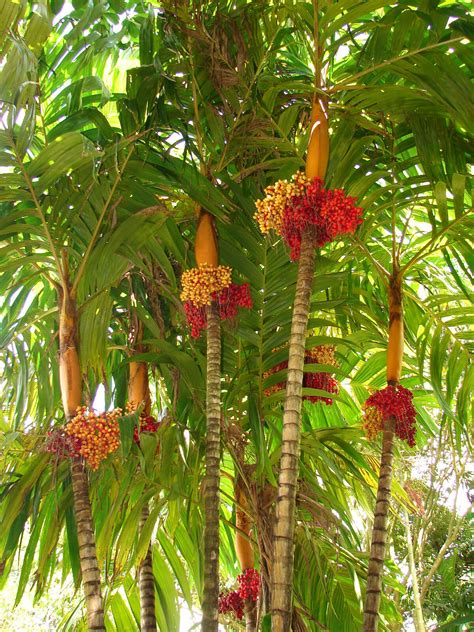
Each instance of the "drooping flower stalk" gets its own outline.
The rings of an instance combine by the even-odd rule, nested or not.
[[[83,588],[87,613],[87,626],[89,631],[105,631],[103,604],[101,590],[101,580],[96,551],[94,530],[87,475],[82,460],[77,454],[70,458],[74,509],[79,546],[79,554]],[[59,325],[59,349],[60,383],[63,405],[66,418],[70,421],[75,415],[82,402],[82,380],[78,349],[78,319],[75,298],[70,291],[68,279],[60,292],[59,309],[60,318]]]

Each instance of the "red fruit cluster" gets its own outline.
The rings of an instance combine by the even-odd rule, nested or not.
[[[238,312],[238,308],[252,308],[252,302],[249,284],[247,283],[240,285],[233,283],[231,285],[217,292],[212,292],[212,300],[218,304],[220,319],[225,320],[235,318]],[[193,338],[198,338],[203,330],[207,327],[207,321],[205,307],[197,305],[190,301],[185,301],[184,306],[187,321],[191,328],[191,334]]]
[[[219,597],[218,608],[218,612],[221,614],[232,614],[239,620],[243,619],[244,613],[244,601],[240,595],[239,591],[230,591],[232,592],[220,593]]]
[[[305,373],[303,380],[303,387],[317,389],[325,391],[329,393],[337,394],[339,392],[339,388],[337,380],[327,372],[316,372],[314,373]],[[328,405],[332,405],[333,399],[329,397],[312,395],[307,395],[302,398],[313,403],[321,401]]]
[[[135,426],[133,439],[136,444],[140,444],[140,434],[144,432],[156,432],[160,426],[160,422],[159,422],[152,416],[147,414],[142,411],[139,417],[139,421],[138,426],[139,427]],[[126,405],[126,414],[132,414],[136,412],[139,405],[134,401],[129,401]]]
[[[153,416],[149,415],[141,414],[139,418],[139,429],[136,425],[134,431],[134,435],[133,439],[136,444],[140,444],[140,433],[146,432],[153,433],[157,431],[160,426],[160,424]]]
[[[257,570],[249,568],[237,577],[237,579],[239,586],[239,591],[240,597],[244,600],[249,599],[253,601],[257,601],[260,590],[260,576]]]
[[[67,458],[71,458],[80,456],[80,452],[81,442],[76,438],[67,434],[64,427],[59,427],[48,432],[44,447],[45,451],[55,454],[61,459]]]
[[[323,188],[323,183],[320,178],[316,178],[306,187],[304,195],[297,195],[290,197],[283,213],[281,234],[290,248],[290,257],[294,261],[299,259],[302,234],[307,227],[313,227],[314,243],[315,247],[321,247],[331,242],[340,235],[347,233],[354,233],[358,225],[362,223],[362,208],[355,206],[355,198],[346,195],[342,189],[329,190]]]
[[[66,426],[66,432],[78,442],[79,447],[78,452],[86,461],[89,466],[92,470],[97,470],[100,464],[108,455],[117,450],[120,444],[120,428],[117,419],[122,413],[121,409],[105,412],[98,414],[94,411],[85,407],[79,407],[75,416]]]
[[[247,569],[236,578],[239,585],[238,591],[229,591],[220,593],[219,598],[219,613],[223,614],[232,613],[237,619],[242,620],[244,613],[244,601],[249,600],[256,602],[258,598],[260,590],[260,576],[257,570],[253,569]]]
[[[329,372],[305,372],[303,378],[303,387],[322,390],[336,394],[339,392],[338,382]],[[334,348],[327,345],[321,345],[305,352],[305,365],[316,363],[337,366],[337,362],[334,357]],[[303,399],[312,403],[320,401],[328,405],[332,405],[333,401],[330,397],[311,395],[304,395]],[[288,361],[283,361],[264,373],[264,378],[288,368]],[[265,395],[268,396],[286,387],[286,382],[282,381],[264,390]]]
[[[390,385],[376,392],[367,399],[364,405],[365,414],[364,427],[370,426],[372,437],[375,432],[383,430],[383,421],[391,417],[395,418],[395,433],[401,439],[407,441],[408,445],[412,447],[415,445],[416,423],[416,411],[413,405],[413,393],[409,390],[399,385],[395,386]]]

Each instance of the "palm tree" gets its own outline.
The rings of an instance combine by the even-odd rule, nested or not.
[[[206,309],[207,321],[207,347],[206,412],[207,421],[206,434],[206,474],[204,480],[204,496],[205,518],[204,547],[205,561],[202,628],[203,632],[211,632],[218,629],[219,562],[219,490],[220,468],[220,432],[221,418],[220,395],[220,361],[221,357],[220,322],[216,304],[212,304]]]
[[[101,592],[101,578],[96,554],[94,528],[91,505],[89,495],[87,474],[83,463],[78,456],[71,458],[71,475],[74,504],[82,579],[87,611],[87,626],[89,630],[105,630],[103,602]],[[60,297],[59,312],[59,360],[60,382],[64,411],[67,420],[71,420],[82,403],[82,382],[78,343],[78,325],[77,310],[74,293],[72,293],[67,266],[60,273],[63,284],[59,292]]]
[[[111,248],[105,226],[110,226],[110,212],[121,213],[120,204],[123,198],[118,191],[124,170],[132,155],[114,143],[111,152],[97,150],[84,134],[67,131],[67,120],[58,123],[54,115],[47,124],[43,115],[45,107],[53,105],[50,98],[27,93],[15,104],[5,100],[2,107],[5,125],[2,133],[3,152],[8,158],[8,170],[3,181],[4,219],[9,250],[17,256],[18,272],[11,285],[11,291],[28,290],[21,296],[25,302],[24,319],[32,318],[32,323],[44,320],[49,336],[59,336],[59,379],[65,418],[70,419],[83,401],[83,377],[89,368],[100,366],[100,345],[103,341],[104,325],[99,324],[102,315],[108,313],[110,302],[107,290],[125,271],[127,264],[123,260],[99,278],[91,275],[101,257],[113,257],[117,246],[124,243],[125,235],[115,232],[115,245]],[[96,630],[105,629],[99,567],[95,547],[95,531],[89,494],[88,477],[78,457],[71,459],[71,476],[80,566],[86,602],[88,628]],[[4,70],[3,97],[14,94],[24,80],[22,72],[12,73],[22,41],[7,58]],[[36,335],[30,339],[28,362],[32,367],[41,365],[45,340]],[[37,401],[34,391],[30,391],[31,402],[20,411],[22,416],[35,411],[42,419],[42,408],[32,403]],[[53,394],[48,399],[47,415],[57,414],[57,401]],[[41,85],[46,94],[51,87],[47,77],[41,76]],[[100,184],[95,180],[94,169],[104,159],[98,173]],[[116,174],[110,178],[108,170],[113,162]],[[47,425],[39,421],[37,430],[45,432]],[[56,546],[61,529],[59,528],[51,546]],[[35,59],[31,60],[32,71],[38,72]],[[30,299],[38,295],[40,308]],[[106,124],[102,129],[106,136],[111,130]],[[23,201],[18,208],[12,208],[19,198]],[[45,474],[45,462],[41,460],[43,470],[37,474]],[[31,509],[26,505],[25,521]],[[38,479],[31,479],[28,485],[33,486]],[[31,19],[36,20],[39,14],[33,13]],[[57,372],[57,364],[52,362],[53,370]],[[127,216],[131,211],[121,207]],[[146,229],[139,241],[146,238]],[[59,325],[54,322],[59,313]],[[27,280],[33,276],[33,285]]]
[[[156,631],[155,600],[155,592],[152,557],[152,548],[149,544],[146,554],[139,567],[138,573],[140,600],[140,624],[141,630],[148,632]],[[129,366],[128,401],[137,406],[147,417],[151,412],[151,400],[148,379],[148,363],[131,360]],[[132,324],[129,336],[130,345],[133,352],[139,354],[145,351],[142,341],[143,337],[143,325],[138,319],[136,313],[132,313]],[[141,534],[144,530],[145,524],[149,517],[149,505],[145,504],[141,512],[139,528]]]
[[[369,563],[368,568],[363,627],[364,632],[376,632],[379,612],[382,584],[382,571],[386,553],[387,525],[390,503],[394,452],[395,430],[396,421],[394,416],[384,420],[382,448],[375,510]],[[403,350],[403,339],[402,280],[398,267],[398,262],[394,261],[389,286],[389,336],[387,354],[387,384],[394,387],[398,386],[402,370]]]

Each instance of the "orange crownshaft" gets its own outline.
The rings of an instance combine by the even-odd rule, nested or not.
[[[236,554],[240,564],[242,571],[252,568],[254,568],[254,556],[253,547],[251,541],[251,529],[252,527],[251,520],[247,512],[248,508],[248,502],[240,483],[238,482],[235,489],[236,501],[236,527],[235,544]]]
[[[401,277],[395,273],[390,280],[389,295],[389,336],[387,356],[387,382],[392,384],[400,381],[402,369],[403,352],[404,342],[404,331],[402,301]]]
[[[69,295],[61,296],[60,304],[59,327],[59,340],[60,350],[59,359],[60,385],[63,404],[65,414],[68,419],[75,415],[77,408],[81,405],[82,399],[82,380],[79,356],[77,348],[77,316],[75,304]]]
[[[306,176],[310,179],[317,177],[324,179],[327,169],[329,157],[329,130],[327,114],[320,100],[316,97],[312,104],[311,123],[311,128],[306,161]]]
[[[198,266],[205,264],[215,267],[218,267],[218,247],[217,236],[214,224],[214,219],[212,215],[201,209],[199,216],[195,242],[195,258]]]

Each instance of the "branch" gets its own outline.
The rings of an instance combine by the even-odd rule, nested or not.
[[[356,244],[364,253],[371,262],[379,274],[384,285],[388,288],[388,281],[390,274],[373,256],[370,252],[366,245],[356,236],[354,236],[353,240]]]

